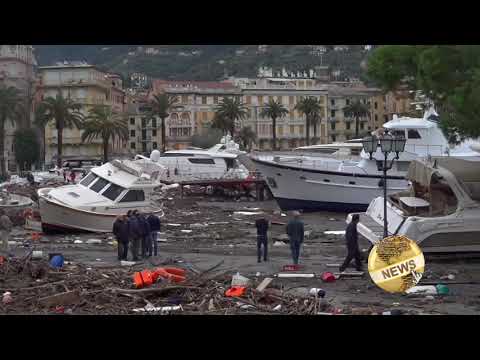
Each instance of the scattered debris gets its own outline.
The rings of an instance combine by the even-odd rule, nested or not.
[[[332,282],[336,281],[337,278],[336,277],[333,273],[329,272],[324,272],[321,276],[322,281],[327,282]]]
[[[233,287],[240,286],[247,286],[250,284],[251,280],[241,275],[237,272],[236,274],[232,276],[231,286]]]
[[[314,278],[316,274],[312,273],[279,273],[275,275],[277,276],[275,277],[284,278]]]
[[[9,304],[13,302],[13,299],[11,295],[11,292],[5,292],[2,297],[2,303],[5,304]]]
[[[86,242],[86,244],[102,244],[102,240],[98,239],[88,239]]]
[[[232,214],[237,215],[249,216],[260,215],[264,213],[262,212],[254,212],[240,211],[236,211]]]
[[[324,234],[329,235],[337,235],[341,236],[345,235],[345,231],[344,230],[342,231],[324,231]]]
[[[283,247],[288,245],[285,242],[281,241],[275,241],[273,245],[273,246],[278,247]]]
[[[429,285],[425,286],[415,286],[407,290],[406,289],[406,294],[419,294],[436,295],[437,293],[437,288],[434,286]]]
[[[268,277],[264,279],[256,289],[257,291],[262,292],[264,291],[273,280],[273,278],[268,278]]]

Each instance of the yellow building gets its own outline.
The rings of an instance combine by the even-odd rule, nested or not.
[[[108,74],[98,69],[94,66],[83,63],[60,63],[54,66],[44,66],[38,68],[42,99],[56,96],[60,91],[64,98],[69,98],[82,105],[81,111],[85,116],[93,105],[107,105],[117,112],[124,112],[125,95],[122,89],[121,79],[113,74]],[[63,158],[74,157],[101,157],[103,153],[100,139],[96,139],[89,143],[82,143],[81,138],[82,131],[76,128],[70,129],[66,128],[63,132]],[[46,143],[45,158],[46,164],[56,160],[57,150],[57,132],[53,122],[47,126],[45,136]],[[124,153],[127,149],[126,142],[116,138],[114,143],[110,144],[110,154]]]

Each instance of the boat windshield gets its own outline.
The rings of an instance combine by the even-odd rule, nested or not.
[[[85,177],[85,178],[81,180],[80,184],[86,187],[88,187],[98,176],[91,172]]]
[[[113,201],[126,189],[118,185],[111,183],[109,187],[102,193],[103,196]]]
[[[90,189],[98,193],[99,192],[109,184],[109,181],[100,177],[99,177],[97,181],[90,187]]]

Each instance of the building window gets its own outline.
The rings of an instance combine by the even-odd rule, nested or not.
[[[207,97],[206,96],[202,96],[202,104],[207,104]]]
[[[135,137],[136,135],[135,130],[130,130],[130,137]]]
[[[384,115],[384,121],[387,122],[388,122],[388,115]]]
[[[336,115],[336,111],[335,110],[331,110],[331,116],[333,119]]]
[[[302,135],[304,134],[304,125],[299,125],[299,134]]]
[[[331,122],[331,130],[335,130],[336,128],[336,123],[335,122]]]
[[[152,136],[155,137],[157,136],[157,130],[152,130]]]
[[[214,104],[218,104],[218,96],[214,96],[213,98],[214,100]]]
[[[374,116],[375,122],[379,121],[378,120],[378,116],[376,113]]]
[[[131,142],[130,144],[130,148],[133,149],[137,148],[136,147],[136,146],[135,142]]]
[[[289,103],[290,105],[294,105],[295,102],[294,97],[295,96],[289,96]]]
[[[374,104],[374,109],[378,109],[378,104],[376,101]]]
[[[363,130],[364,130],[364,124],[362,121],[360,124],[360,129]]]
[[[277,130],[278,136],[283,136],[283,126],[278,126]]]
[[[331,135],[332,142],[335,142],[336,140],[336,135]]]
[[[251,96],[246,96],[245,99],[246,104],[251,104]]]
[[[350,122],[346,122],[346,130],[350,130],[351,126],[351,123]]]
[[[294,134],[295,133],[294,129],[294,125],[290,125],[290,134]]]
[[[181,95],[181,100],[183,104],[188,104],[188,95]]]
[[[155,118],[153,118],[151,119],[152,123],[152,127],[155,128],[157,127],[157,119]]]
[[[145,117],[144,116],[141,120],[142,129],[143,127],[144,129],[147,125],[147,121]]]
[[[147,131],[146,130],[142,130],[142,140],[146,140],[147,136],[146,133],[147,135]]]
[[[350,99],[346,99],[346,105],[348,106],[350,103]]]
[[[283,97],[281,96],[277,96],[277,102],[282,103],[283,101]]]
[[[152,148],[155,149],[159,148],[158,147],[157,142],[153,142],[152,144]]]
[[[334,106],[335,104],[335,99],[331,99],[331,105]]]
[[[258,105],[263,105],[263,96],[258,96]]]
[[[130,123],[131,125],[135,125],[135,118],[133,117],[130,118]]]
[[[294,117],[294,110],[290,110],[290,117],[293,121]]]

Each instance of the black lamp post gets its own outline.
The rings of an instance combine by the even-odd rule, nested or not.
[[[372,154],[376,152],[379,145],[384,157],[383,162],[379,163],[378,170],[383,172],[384,205],[384,238],[388,237],[387,207],[387,171],[391,169],[395,160],[399,158],[399,154],[404,151],[406,140],[404,137],[394,137],[388,134],[385,134],[379,138],[373,136],[364,138],[362,142],[364,151],[370,155],[370,159],[372,160]],[[388,164],[388,155],[391,153],[396,153],[396,156]]]

